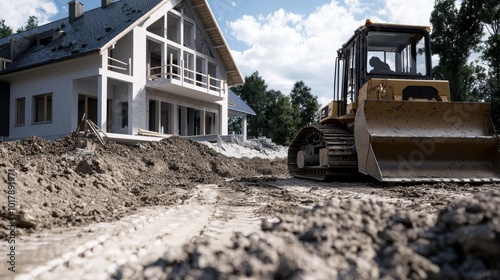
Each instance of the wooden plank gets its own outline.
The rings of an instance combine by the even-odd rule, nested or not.
[[[73,136],[74,137],[76,137],[78,135],[80,128],[84,124],[85,120],[86,114],[84,113],[82,118],[78,125],[76,130],[74,131]]]
[[[103,133],[105,137],[107,135],[89,119],[88,118],[87,123],[91,130],[98,139],[100,143],[104,146],[105,146],[105,143],[103,138],[100,134],[99,132]]]
[[[174,135],[170,134],[163,134],[153,131],[146,130],[140,129],[138,131],[138,135],[148,136],[164,138],[168,138]]]

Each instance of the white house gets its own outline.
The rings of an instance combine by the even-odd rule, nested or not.
[[[232,57],[228,46],[206,0],[123,0],[119,1],[103,0],[101,7],[84,12],[83,3],[73,0],[69,4],[69,17],[0,40],[0,136],[13,140],[35,135],[51,139],[62,137],[75,130],[83,115],[94,121],[104,131],[123,134],[135,134],[141,129],[184,136],[228,133],[228,117],[243,110],[228,107],[228,87],[244,83],[242,76]]]

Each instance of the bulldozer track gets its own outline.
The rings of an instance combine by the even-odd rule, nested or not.
[[[350,179],[359,177],[357,157],[352,150],[354,143],[354,137],[353,133],[342,128],[323,125],[308,126],[301,130],[289,147],[288,156],[288,168],[291,175],[297,178],[319,181],[343,180]],[[299,168],[297,164],[297,153],[305,148],[308,144],[317,148],[327,148],[327,153],[328,157],[326,166],[306,166]]]

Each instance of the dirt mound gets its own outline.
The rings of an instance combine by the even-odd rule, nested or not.
[[[438,274],[433,275],[432,279],[500,279],[500,191],[493,191],[488,194],[480,194],[471,199],[462,200],[444,209],[439,215],[436,225],[426,232],[422,237],[411,244],[416,251],[430,259],[434,263],[442,267]]]
[[[495,191],[488,194],[480,194],[471,199],[462,200],[442,210],[436,222],[431,215],[416,215],[406,210],[397,210],[382,203],[354,199],[344,200],[333,199],[326,204],[294,215],[283,215],[278,223],[263,225],[264,233],[245,236],[234,234],[231,246],[221,248],[206,239],[196,239],[186,245],[182,256],[167,253],[164,258],[145,266],[143,270],[136,270],[134,277],[164,277],[168,279],[237,279],[243,277],[262,279],[306,278],[325,279],[500,279],[500,192]]]
[[[49,141],[36,137],[32,137],[19,141],[0,143],[0,166],[3,171],[0,175],[0,180],[7,184],[8,170],[14,170],[16,189],[16,202],[18,234],[56,226],[68,226],[116,220],[135,211],[137,207],[151,205],[169,205],[182,203],[189,189],[200,183],[217,183],[229,178],[244,176],[279,175],[286,173],[286,165],[284,160],[272,161],[256,158],[250,159],[236,159],[223,156],[204,145],[177,137],[173,137],[160,142],[126,146],[110,142],[104,147],[98,147],[96,154],[87,154],[75,153],[75,142],[70,136],[54,141]],[[0,237],[5,237],[8,226],[7,194],[0,197],[0,213]]]

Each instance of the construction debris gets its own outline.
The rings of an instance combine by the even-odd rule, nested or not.
[[[101,145],[105,146],[105,141],[106,133],[101,130],[98,126],[89,119],[86,118],[85,114],[84,114],[81,121],[78,126],[76,130],[72,134],[73,138],[77,138],[76,145],[76,149],[80,150],[91,151],[95,151],[97,146],[96,142],[98,141]],[[81,129],[84,128],[83,132]],[[83,153],[85,151],[80,151]]]

